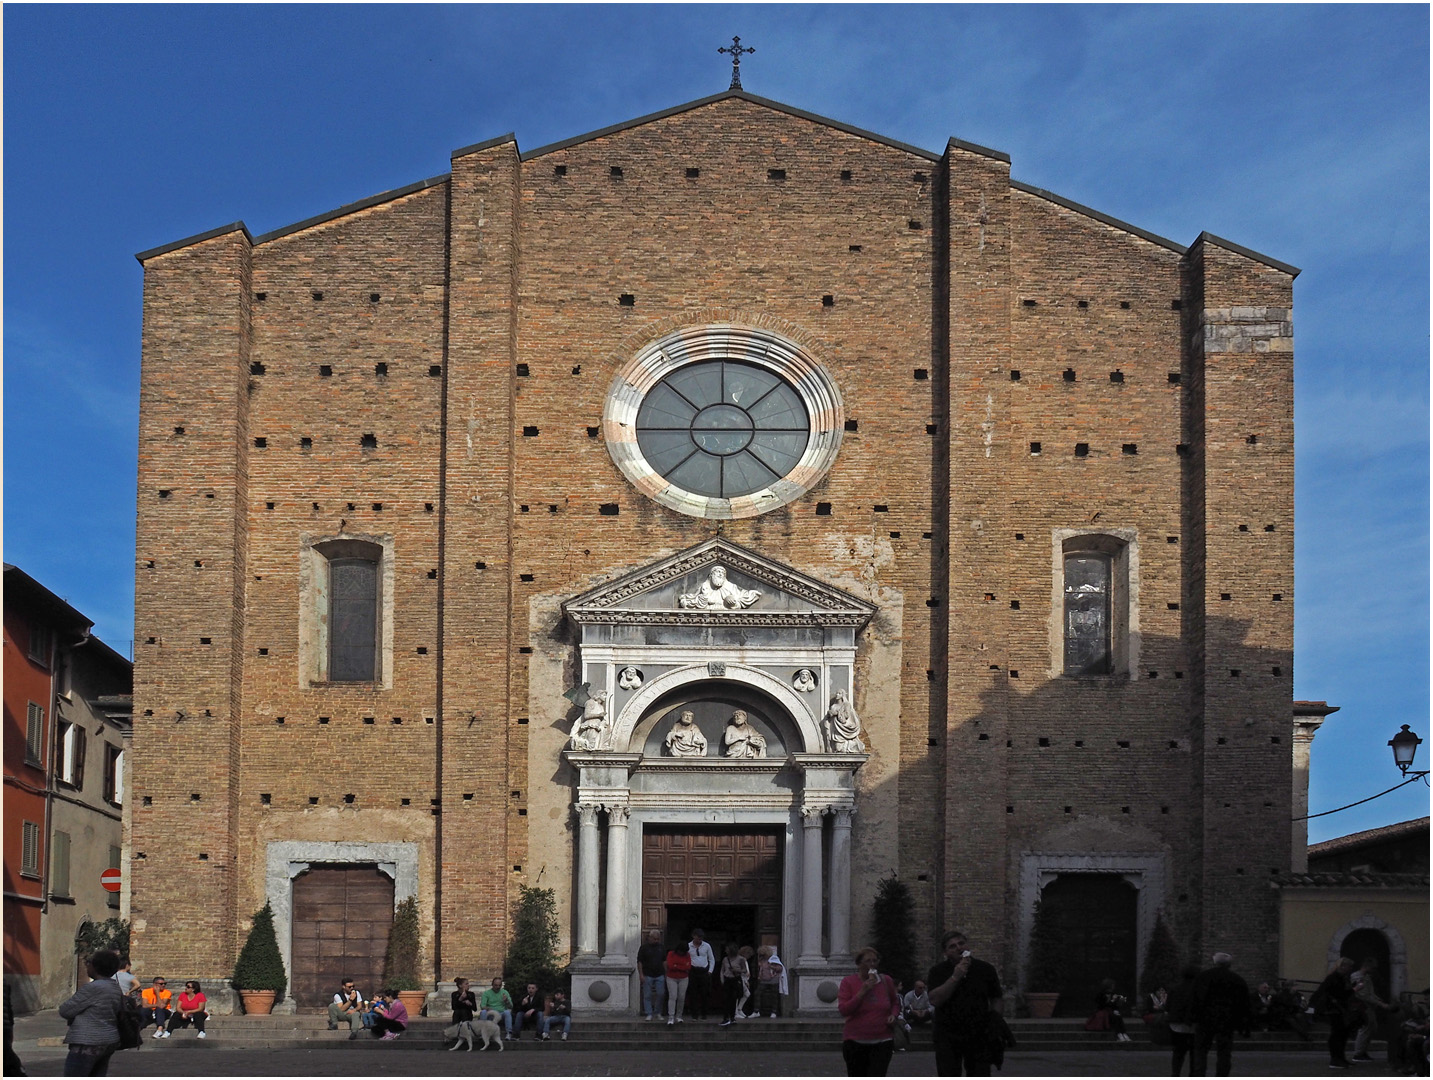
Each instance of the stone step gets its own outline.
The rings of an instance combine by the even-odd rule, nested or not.
[[[738,1039],[743,1049],[803,1050],[826,1051],[840,1044],[840,1020],[794,1019],[740,1021],[726,1029],[711,1021],[689,1021],[669,1031],[664,1023],[625,1018],[576,1019],[570,1041],[540,1041],[534,1031],[504,1043],[508,1052],[537,1053],[565,1050],[594,1052],[722,1050]],[[351,1041],[346,1026],[330,1032],[325,1016],[289,1015],[258,1016],[214,1016],[208,1023],[208,1039],[198,1040],[195,1031],[184,1029],[165,1040],[145,1040],[158,1050],[178,1045],[216,1049],[305,1049],[321,1043],[326,1049],[383,1050],[387,1044],[366,1033]],[[1010,1021],[1019,1051],[1065,1051],[1155,1048],[1143,1024],[1130,1026],[1131,1043],[1117,1044],[1109,1033],[1087,1033],[1079,1020]],[[407,1048],[446,1050],[448,1045],[441,1035],[448,1022],[441,1019],[417,1017],[400,1040]],[[1248,1050],[1289,1051],[1320,1048],[1323,1042],[1303,1042],[1288,1034],[1259,1032],[1237,1043]],[[917,1028],[912,1034],[912,1052],[932,1050],[930,1029]]]

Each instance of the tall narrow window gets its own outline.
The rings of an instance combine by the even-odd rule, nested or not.
[[[56,831],[52,835],[50,856],[51,860],[50,889],[51,896],[70,897],[70,836],[68,832]]]
[[[27,707],[26,750],[26,764],[37,765],[43,764],[44,732],[44,708],[32,702]]]
[[[79,725],[61,721],[59,735],[59,759],[56,776],[59,781],[73,788],[79,788],[83,785],[86,733]]]
[[[328,682],[376,682],[379,640],[380,566],[383,551],[379,546],[362,541],[344,540],[323,544],[320,549],[328,563]]]
[[[23,821],[22,826],[22,846],[20,870],[22,875],[33,877],[39,877],[40,871],[40,826],[35,822]]]
[[[44,667],[48,668],[50,664],[51,643],[52,637],[49,627],[32,623],[30,627],[28,655],[31,660]]]
[[[122,850],[119,846],[111,845],[109,851],[108,868],[122,869]],[[117,892],[106,891],[107,907],[115,909],[121,908],[121,894]]]
[[[1111,642],[1111,556],[1102,553],[1088,552],[1068,555],[1064,559],[1064,668],[1067,675],[1109,674],[1112,669]]]
[[[105,744],[105,767],[103,796],[106,801],[114,805],[122,805],[124,796],[123,785],[123,769],[124,753],[123,749],[112,744]]]

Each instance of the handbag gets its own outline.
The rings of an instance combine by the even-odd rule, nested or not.
[[[888,1022],[891,1033],[895,1051],[907,1051],[910,1046],[910,1034],[906,1027],[898,999],[893,986],[888,977],[883,977],[890,997],[895,1018]]]

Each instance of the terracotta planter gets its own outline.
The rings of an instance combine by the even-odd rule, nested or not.
[[[1034,1019],[1048,1019],[1052,1017],[1059,997],[1059,992],[1026,992],[1025,999],[1030,1013],[1030,1017]]]
[[[407,1010],[410,1017],[420,1016],[426,1003],[427,993],[420,990],[418,991],[400,991],[397,996]]]
[[[270,1014],[278,993],[272,990],[249,990],[239,989],[239,993],[242,1001],[244,1013],[248,1015],[266,1015]]]

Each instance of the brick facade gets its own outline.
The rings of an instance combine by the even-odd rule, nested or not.
[[[1275,972],[1277,910],[1268,875],[1289,869],[1293,585],[1292,268],[1204,234],[1188,249],[1012,181],[1004,155],[954,141],[938,156],[735,91],[526,155],[511,136],[453,153],[451,174],[253,240],[241,224],[146,253],[138,531],[132,907],[136,953],[149,965],[223,978],[272,879],[264,845],[279,841],[415,843],[424,955],[434,981],[497,970],[518,884],[535,882],[550,850],[572,843],[570,775],[549,755],[530,756],[537,721],[577,679],[575,647],[555,602],[717,535],[874,602],[899,648],[899,691],[867,700],[873,646],[857,641],[857,708],[892,717],[899,737],[871,749],[899,775],[898,848],[860,871],[865,883],[895,867],[914,890],[921,939],[959,923],[1012,980],[1021,955],[1022,877],[1031,852],[1137,853],[1167,866],[1157,902],[1190,950],[1229,949],[1247,972]],[[755,518],[704,521],[662,508],[625,482],[599,429],[612,378],[643,345],[681,327],[723,323],[770,329],[817,356],[841,391],[846,430],[836,465],[806,496]],[[302,545],[345,535],[390,545],[387,680],[313,686],[299,661]],[[1051,545],[1057,529],[1132,536],[1139,569],[1128,656],[1135,670],[1072,680],[1061,675]],[[548,868],[569,939],[574,885]],[[854,937],[869,933],[869,895],[852,896]],[[562,685],[538,676],[533,654],[558,654]]]

